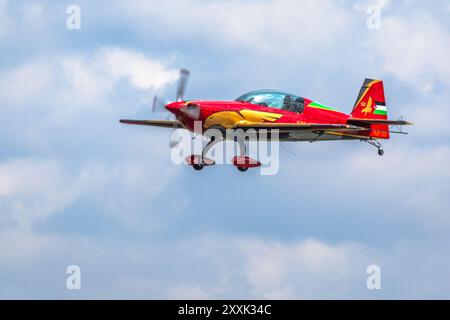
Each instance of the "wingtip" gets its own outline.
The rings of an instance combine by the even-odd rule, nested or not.
[[[401,120],[403,121],[399,121],[399,124],[402,125],[414,125],[414,123],[407,121]]]

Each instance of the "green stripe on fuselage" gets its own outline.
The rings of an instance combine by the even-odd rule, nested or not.
[[[330,107],[324,105],[314,101],[312,102],[307,106],[309,107],[321,109],[331,111],[338,111]]]

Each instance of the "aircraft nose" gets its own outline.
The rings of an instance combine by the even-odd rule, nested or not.
[[[170,112],[175,114],[179,109],[180,107],[178,102],[172,102],[174,103],[170,103],[165,106],[166,109]]]

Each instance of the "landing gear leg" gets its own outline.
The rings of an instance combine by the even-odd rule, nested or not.
[[[192,167],[197,171],[201,170],[206,166],[215,164],[214,163],[214,161],[206,158],[206,155],[209,150],[216,144],[222,140],[220,140],[213,136],[211,139],[203,149],[202,151],[202,155],[200,156],[194,156],[196,160],[193,160]]]
[[[378,149],[378,154],[381,156],[385,155],[384,154],[384,150],[382,148],[381,142],[380,144],[377,140],[366,140],[364,141],[375,147]]]
[[[239,155],[242,156],[246,156],[246,152],[247,150],[246,145],[244,140],[240,139],[237,140],[237,141],[239,149]]]
[[[247,152],[246,147],[245,140],[241,139],[238,138],[237,141],[239,149],[239,154],[241,157],[245,157]],[[237,166],[237,169],[242,172],[244,172],[248,170],[248,167]]]
[[[222,140],[215,138],[217,137],[212,136],[211,139],[203,149],[202,154],[201,160],[203,164],[205,161],[206,155],[209,150],[215,145],[221,141]]]

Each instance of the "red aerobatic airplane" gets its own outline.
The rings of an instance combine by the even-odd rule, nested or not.
[[[165,105],[166,109],[175,115],[176,120],[120,120],[120,123],[171,128],[183,128],[194,132],[194,121],[201,121],[202,133],[212,128],[218,129],[224,132],[222,141],[226,139],[225,130],[230,129],[253,129],[257,132],[263,129],[268,130],[278,129],[278,141],[306,141],[310,142],[336,140],[358,140],[366,142],[376,147],[380,156],[384,154],[381,144],[378,140],[389,139],[391,133],[405,133],[400,130],[394,131],[390,130],[390,126],[400,126],[413,124],[402,120],[388,120],[383,84],[381,80],[365,79],[352,110],[350,114],[340,112],[330,107],[308,99],[291,94],[273,90],[261,90],[249,92],[232,101],[211,101],[195,100],[187,101],[183,100],[184,92],[189,75],[189,71],[182,69],[177,91],[176,101]],[[211,139],[203,150],[202,155],[192,155],[185,160],[198,171],[205,166],[215,164],[205,156],[213,145],[221,141],[217,139]],[[240,144],[241,155],[233,158],[232,162],[239,170],[244,171],[251,167],[261,166],[260,163],[246,156],[245,144]]]

